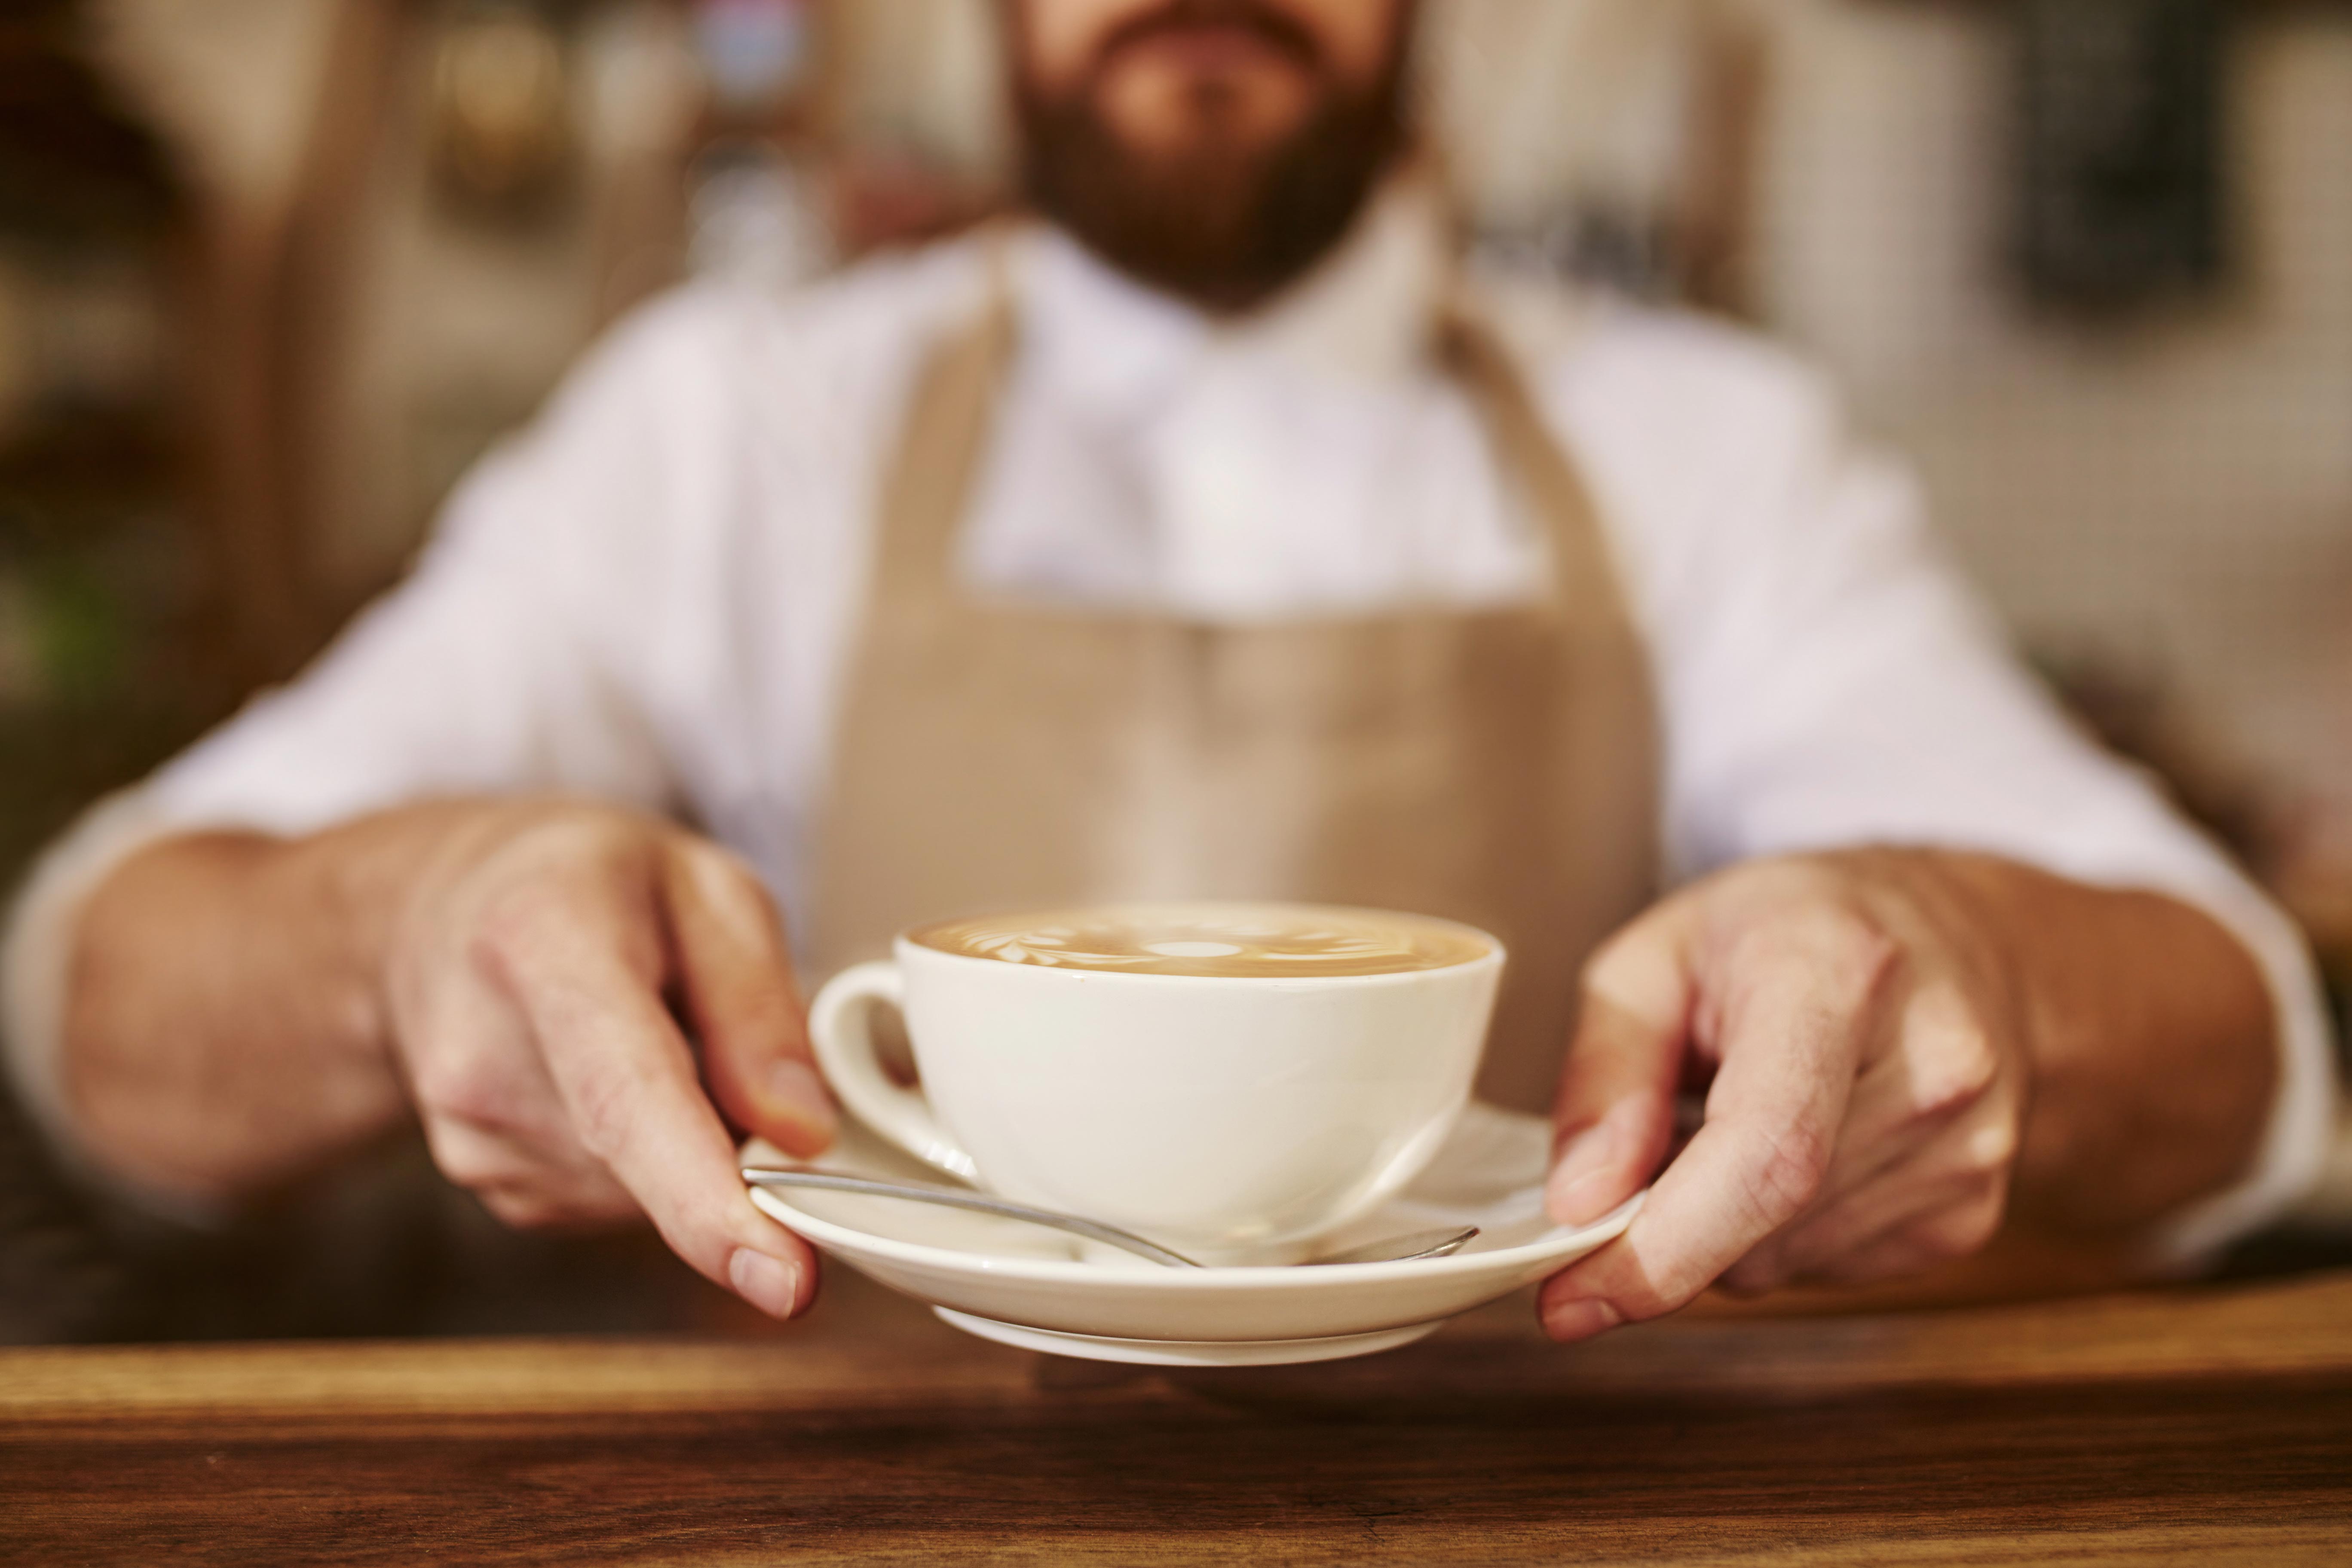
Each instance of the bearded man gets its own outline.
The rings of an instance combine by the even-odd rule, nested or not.
[[[532,431],[468,479],[423,565],[313,668],[78,829],[29,894],[10,952],[12,1061],[55,1137],[126,1191],[234,1205],[415,1121],[446,1177],[518,1226],[646,1215],[688,1264],[779,1317],[812,1300],[813,1253],[745,1199],[735,1131],[814,1155],[837,1126],[806,1047],[798,976],[831,973],[928,914],[1126,895],[1284,896],[1457,914],[1502,932],[1515,954],[1481,1089],[1557,1115],[1553,1214],[1580,1222],[1655,1184],[1633,1228],[1546,1286],[1544,1322],[1563,1340],[1673,1310],[1709,1286],[1882,1279],[1975,1254],[2011,1222],[2148,1268],[2195,1257],[2275,1212],[2314,1172],[2329,1098],[2326,1043],[2307,968],[2285,923],[2136,777],[2086,746],[2011,663],[1936,556],[1904,478],[1851,445],[1820,383],[1769,349],[1700,322],[1595,303],[1542,281],[1465,276],[1402,121],[1410,0],[1007,0],[1032,220],[861,266],[791,299],[690,288],[641,313],[595,353]],[[1677,1095],[1705,1092],[1695,1133],[1677,1142]]]

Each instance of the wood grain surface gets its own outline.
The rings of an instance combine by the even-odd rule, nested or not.
[[[813,1321],[753,1338],[530,1340],[29,1350],[0,1352],[0,1560],[10,1563],[1020,1562],[2143,1563],[2352,1562],[2352,1273],[2260,1286],[2193,1288],[2032,1306],[1821,1319],[1679,1320],[1563,1352],[1534,1335],[1524,1301],[1502,1304],[1404,1352],[1319,1367],[1166,1375],[1039,1357],[970,1341],[899,1300],[838,1276]]]

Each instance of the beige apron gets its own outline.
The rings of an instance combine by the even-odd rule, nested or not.
[[[1432,609],[1251,627],[982,600],[957,582],[956,541],[1019,333],[1001,278],[980,318],[952,330],[918,375],[893,464],[883,480],[870,597],[841,696],[832,784],[820,825],[810,956],[816,977],[886,951],[894,931],[956,913],[1130,898],[1286,899],[1383,907],[1454,917],[1497,933],[1512,954],[1479,1089],[1487,1099],[1529,1110],[1547,1106],[1573,1020],[1578,969],[1591,948],[1655,894],[1659,823],[1657,728],[1644,652],[1626,611],[1589,495],[1495,334],[1465,308],[1445,312],[1432,348],[1469,395],[1522,506],[1549,530],[1554,584],[1540,603],[1477,612]]]

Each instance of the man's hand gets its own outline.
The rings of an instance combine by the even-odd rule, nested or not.
[[[790,1316],[814,1285],[814,1261],[804,1246],[751,1205],[737,1173],[733,1140],[712,1104],[798,1155],[820,1152],[835,1134],[834,1109],[812,1062],[782,930],[771,900],[751,873],[726,851],[649,817],[587,805],[489,807],[453,831],[426,866],[389,934],[384,988],[390,1037],[438,1166],[511,1225],[532,1226],[610,1221],[644,1212],[687,1262],[777,1316]],[[701,1047],[699,1065],[668,1005],[672,999]]]
[[[532,1226],[595,1223],[646,1214],[689,1265],[779,1317],[807,1304],[815,1280],[814,1254],[748,1202],[726,1120],[807,1155],[831,1142],[835,1111],[811,1061],[786,948],[773,905],[750,871],[722,849],[650,816],[583,803],[477,800],[404,808],[299,841],[208,834],[157,846],[114,873],[85,913],[68,1032],[68,1083],[94,1144],[150,1181],[231,1196],[283,1181],[384,1129],[412,1102],[441,1170],[509,1223]]]
[[[2243,950],[2204,915],[2158,896],[2094,889],[1984,857],[1872,850],[1749,864],[1716,876],[1666,900],[1611,940],[1587,968],[1585,1005],[1556,1110],[1559,1154],[1547,1195],[1556,1219],[1589,1223],[1657,1176],[1648,1202],[1624,1236],[1547,1282],[1539,1310],[1552,1336],[1570,1341],[1677,1310],[1712,1284],[1755,1292],[1798,1281],[1853,1283],[1912,1273],[1978,1250],[1999,1230],[2014,1192],[2031,1186],[2041,1207],[2093,1228],[2139,1226],[2231,1173],[2250,1152],[2273,1073],[2268,999]],[[1677,1093],[1703,1090],[1705,1120],[1669,1164]]]

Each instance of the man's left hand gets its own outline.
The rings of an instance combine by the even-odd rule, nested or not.
[[[1993,920],[1938,856],[1924,853],[1869,851],[1750,863],[1714,876],[1665,900],[1614,937],[1588,965],[1582,1014],[1556,1110],[1558,1155],[1547,1194],[1554,1218],[1587,1224],[1624,1201],[1668,1160],[1678,1093],[1705,1089],[1705,1121],[1658,1177],[1643,1210],[1624,1236],[1548,1281],[1539,1306],[1547,1331],[1564,1342],[1675,1310],[1714,1283],[1751,1293],[1798,1281],[1853,1283],[1909,1273],[1979,1249],[2000,1227],[2023,1134],[2032,1073],[2023,990]]]

